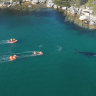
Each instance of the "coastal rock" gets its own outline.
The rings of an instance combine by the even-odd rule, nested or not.
[[[67,10],[64,10],[63,16],[66,16],[67,12]]]
[[[22,0],[22,3],[26,2],[26,0]]]
[[[71,12],[72,14],[76,14],[78,12],[76,10],[72,10]]]
[[[28,7],[33,7],[30,5],[28,5]]]
[[[10,0],[10,5],[12,2],[12,0]]]
[[[88,30],[89,26],[84,24],[83,26],[85,26],[82,28],[87,28]]]
[[[54,5],[54,8],[57,9],[58,8],[57,5]]]
[[[74,17],[70,15],[69,14],[68,18],[70,22],[73,22],[74,21],[76,17],[74,15]]]
[[[69,13],[76,14],[77,14],[77,8],[72,6],[71,6],[69,10],[71,12]]]
[[[26,0],[26,2],[30,2],[32,0]]]
[[[83,23],[84,28],[89,28],[89,22],[86,20],[84,20]]]
[[[93,26],[95,25],[95,22],[90,21],[92,22],[88,23]]]
[[[58,9],[62,8],[60,7],[62,6],[58,6]]]
[[[80,16],[79,20],[86,20],[88,18],[84,15]]]
[[[89,25],[89,29],[96,29],[96,26],[92,25]]]
[[[48,0],[46,4],[48,8],[49,7],[53,7],[54,5],[53,1],[52,0]]]
[[[79,15],[83,14],[82,13],[82,9],[80,7],[77,13]]]
[[[47,3],[47,7],[51,8],[50,7],[52,6],[48,4]]]
[[[46,0],[39,0],[39,3],[46,3]]]
[[[64,21],[67,22],[69,21],[68,16],[66,16]]]
[[[10,7],[12,5],[7,5],[7,7]]]
[[[0,4],[0,8],[2,5],[3,4]]]
[[[88,20],[87,22],[85,19],[84,24],[88,24]]]
[[[15,3],[14,1],[12,5],[16,5],[16,1]]]
[[[37,4],[33,2],[35,1],[30,2],[33,4],[35,4]]]
[[[79,20],[77,17],[74,19],[74,24],[77,24],[78,26]]]
[[[83,22],[78,22],[78,25],[83,28],[84,28]]]
[[[93,11],[94,10],[89,10],[89,8],[87,9],[82,9],[83,12],[92,13]]]
[[[3,2],[2,6],[6,6]]]
[[[63,10],[67,10],[67,7],[62,7]]]
[[[51,3],[51,7],[55,6],[54,5],[54,3]]]
[[[64,12],[65,11],[60,8],[58,8],[58,11],[64,13]],[[64,15],[63,14],[63,16],[64,16]]]
[[[32,4],[36,4],[40,1],[38,0],[33,0],[32,3]]]
[[[17,2],[17,4],[20,4],[20,2]]]
[[[67,14],[68,13],[71,11],[67,10]]]

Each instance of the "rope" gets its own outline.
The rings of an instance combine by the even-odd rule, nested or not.
[[[42,55],[54,54],[65,53],[72,53],[76,51],[71,51],[69,52],[62,52],[52,53],[44,54]]]

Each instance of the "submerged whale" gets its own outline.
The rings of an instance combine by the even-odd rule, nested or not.
[[[96,56],[96,53],[86,52],[81,52],[77,50],[75,50],[75,54],[78,53],[79,53],[89,56]]]

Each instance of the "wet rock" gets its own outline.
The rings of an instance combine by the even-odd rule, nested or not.
[[[72,6],[70,8],[70,12],[73,14],[77,14],[77,8],[76,8]]]
[[[76,17],[74,20],[74,23],[78,25],[79,21],[80,20]]]
[[[82,13],[82,9],[80,7],[77,13],[79,15],[83,14]]]
[[[68,8],[66,7],[62,7],[63,10],[66,10]]]
[[[79,17],[79,20],[86,20],[88,18],[84,15],[83,15]]]
[[[33,7],[30,5],[28,5],[28,7]]]
[[[95,24],[95,22],[91,21],[89,24],[92,26],[96,25]]]
[[[66,16],[64,21],[67,22],[69,21],[68,16]]]
[[[54,8],[57,9],[58,8],[57,5],[54,5]]]
[[[37,4],[39,1],[40,0],[33,0],[33,2]]]
[[[48,0],[46,3],[47,7],[54,7],[54,4],[52,0]]]
[[[88,24],[88,21],[84,21],[84,24]]]
[[[94,25],[89,25],[89,29],[96,29],[96,26]]]
[[[62,6],[58,6],[58,9],[62,8],[60,7]]]

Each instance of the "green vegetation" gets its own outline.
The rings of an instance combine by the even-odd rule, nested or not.
[[[68,1],[69,0],[55,0],[54,3],[60,6],[70,7],[70,5]]]
[[[71,6],[75,6],[79,8],[80,6],[84,5],[89,1],[87,0],[68,0]]]
[[[11,1],[9,0],[0,0],[2,2]],[[19,2],[23,0],[11,0],[14,2],[19,1]]]
[[[81,5],[85,5],[88,1],[89,0],[55,0],[54,3],[61,6],[67,6],[67,7],[71,6],[75,6],[79,8]]]
[[[96,0],[55,0],[54,3],[60,6],[71,7],[69,6],[74,6],[80,8],[83,4],[84,8],[89,7],[92,11],[93,9],[93,13],[92,14],[96,16]]]
[[[91,10],[93,10],[93,13],[91,14],[96,15],[96,0],[54,0],[54,2],[55,4],[60,6],[63,7],[67,7],[74,6],[80,8],[83,4],[84,8],[89,7],[90,7]],[[12,0],[13,2],[16,1],[14,2],[19,1],[21,4],[22,0]],[[0,0],[2,2],[11,1],[9,0]]]
[[[69,5],[79,7],[83,5],[87,4],[87,6],[92,7],[96,4],[96,0],[55,0],[54,3],[62,6],[71,6]]]

